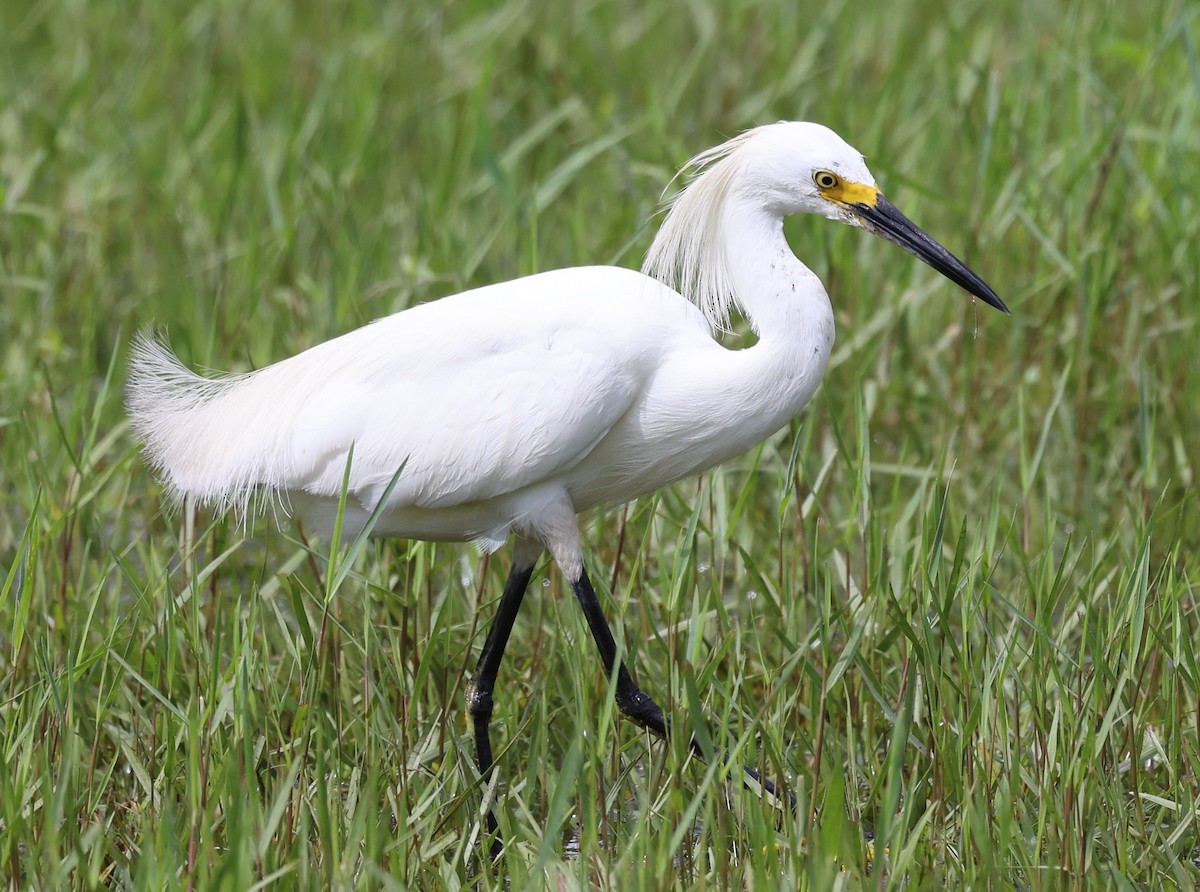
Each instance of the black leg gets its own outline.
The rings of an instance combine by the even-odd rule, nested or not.
[[[635,684],[623,662],[617,668],[616,703],[623,714],[641,726],[662,737],[667,736],[667,725],[663,712],[653,699]],[[579,580],[570,583],[581,606],[593,637],[599,650],[604,667],[610,675],[617,660],[617,649],[615,641],[586,572],[582,569]]]
[[[662,710],[651,697],[638,687],[623,662],[618,665],[615,700],[622,713],[642,727],[662,737],[667,737],[669,726]],[[582,608],[606,670],[610,676],[617,661],[616,644],[585,569],[577,580],[570,583]],[[778,786],[752,768],[743,768],[744,773],[772,796],[779,797]],[[690,742],[691,749],[702,758],[726,759],[721,752],[705,753],[694,736]],[[789,791],[788,795],[791,808],[797,807],[795,797]]]
[[[487,636],[477,664],[468,698],[469,711],[472,716],[479,769],[485,783],[490,781],[493,771],[493,757],[489,734],[489,724],[493,709],[493,692],[497,675],[511,631],[533,571],[532,565],[523,569],[514,564],[506,583],[497,612]],[[490,850],[493,861],[499,858],[503,848],[494,814],[489,808],[486,818],[487,828],[492,837]]]

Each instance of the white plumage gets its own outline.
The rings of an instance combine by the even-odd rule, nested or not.
[[[538,554],[547,548],[573,586],[608,672],[616,672],[616,703],[627,716],[660,735],[668,732],[664,714],[628,675],[584,569],[576,514],[593,506],[621,503],[728,460],[777,431],[808,402],[822,377],[834,339],[833,313],[823,285],[792,253],[782,233],[785,215],[815,213],[874,232],[900,245],[1001,311],[1005,305],[983,281],[895,209],[879,192],[860,154],[829,130],[816,124],[783,122],[751,130],[696,157],[683,171],[695,175],[671,206],[641,273],[607,266],[563,269],[474,290],[403,311],[254,373],[211,380],[193,374],[155,340],[143,336],[134,345],[127,405],[150,462],[176,494],[221,507],[244,508],[257,493],[272,497],[322,529],[332,525],[353,447],[344,532],[357,533],[395,479],[373,534],[439,540],[472,540],[492,551],[516,533],[519,547],[469,694],[481,774],[488,779],[493,768],[488,725],[497,670]],[[730,351],[713,338],[739,310],[759,336],[753,347]]]
[[[215,379],[197,377],[156,341],[142,336],[134,347],[127,405],[148,457],[173,491],[205,503],[243,508],[254,493],[272,494],[322,528],[333,518],[350,448],[354,446],[347,529],[360,528],[400,466],[405,466],[374,534],[445,540],[475,540],[492,551],[515,532],[547,545],[561,561],[577,566],[578,542],[549,541],[567,516],[600,504],[624,502],[738,455],[780,428],[807,403],[822,376],[834,338],[831,304],[819,280],[790,252],[781,224],[789,213],[810,212],[876,230],[865,209],[822,189],[813,172],[835,176],[851,198],[878,194],[861,156],[830,130],[812,123],[783,123],[756,128],[694,158],[685,170],[699,173],[675,200],[647,257],[646,275],[611,266],[558,270],[474,290],[400,312],[254,373]],[[761,339],[745,351],[726,350],[710,333],[726,327],[731,306],[743,312]],[[985,299],[995,296],[976,279],[968,284]]]

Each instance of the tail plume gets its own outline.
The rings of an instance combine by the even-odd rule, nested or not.
[[[175,497],[189,496],[204,504],[215,504],[221,508],[245,508],[255,489],[265,480],[256,462],[238,461],[245,452],[245,436],[253,433],[254,419],[241,416],[238,395],[254,374],[205,378],[187,369],[164,343],[146,331],[137,335],[132,348],[125,404],[134,429],[143,442],[147,460]]]

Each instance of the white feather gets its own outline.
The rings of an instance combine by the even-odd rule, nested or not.
[[[1002,310],[1004,304],[977,278],[878,197],[861,156],[830,131],[817,125],[783,123],[755,129],[694,158],[684,170],[697,175],[673,203],[646,260],[645,274],[606,266],[559,270],[459,294],[395,314],[256,372],[207,380],[185,369],[163,344],[143,335],[134,343],[127,405],[150,462],[175,493],[241,511],[259,493],[324,529],[332,526],[345,494],[344,535],[354,536],[375,516],[374,535],[473,541],[488,552],[517,535],[513,569],[474,678],[470,699],[482,777],[492,775],[487,725],[496,670],[537,555],[548,549],[583,605],[610,678],[620,655],[584,570],[577,513],[598,505],[624,502],[730,459],[775,433],[809,401],[824,372],[834,338],[832,309],[822,283],[792,254],[783,234],[783,216],[804,210],[852,223],[858,213]],[[644,726],[666,735],[664,714],[622,669],[616,672],[618,706]],[[736,305],[760,337],[752,347],[730,351],[714,339]],[[751,773],[771,793],[777,788]],[[849,184],[854,192],[828,192]]]
[[[695,157],[684,169],[695,176],[674,201],[647,257],[644,274],[611,267],[586,267],[553,271],[448,297],[391,316],[253,373],[210,379],[188,372],[163,344],[143,335],[134,343],[127,405],[150,462],[172,491],[214,505],[244,510],[256,492],[271,496],[323,527],[331,525],[352,447],[348,529],[360,529],[396,473],[404,466],[374,533],[429,539],[474,539],[490,551],[515,532],[548,546],[565,569],[581,567],[575,514],[596,505],[622,502],[728,460],[778,430],[809,400],[823,373],[833,341],[833,315],[822,284],[793,255],[782,233],[782,218],[800,210],[844,220],[847,212],[816,192],[813,170],[835,170],[854,182],[873,183],[860,155],[829,130],[814,124],[783,123],[756,128]],[[760,335],[754,347],[730,352],[713,339],[736,305]]]
[[[714,331],[728,331],[731,309],[736,299],[729,255],[730,239],[726,231],[726,203],[741,175],[744,162],[739,151],[756,133],[751,129],[716,147],[707,150],[690,159],[676,176],[690,178],[684,189],[666,205],[666,216],[642,266],[644,273],[678,290],[701,309]]]

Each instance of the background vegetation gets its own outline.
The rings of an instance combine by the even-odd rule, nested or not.
[[[13,888],[813,888],[1193,888],[1200,879],[1197,618],[1200,432],[1196,245],[1200,242],[1200,9],[1188,2],[965,0],[886,4],[743,2],[290,2],[211,0],[140,3],[0,2],[0,876]],[[497,697],[498,816],[511,848],[497,871],[478,864],[479,789],[463,690],[507,567],[464,546],[375,543],[346,563],[284,518],[239,524],[172,511],[139,457],[121,410],[127,343],[140,327],[164,327],[186,362],[222,370],[256,368],[391,311],[462,289],[566,264],[641,263],[659,194],[681,161],[742,128],[784,117],[824,121],[865,152],[892,201],[977,267],[1014,309],[1010,319],[974,303],[894,247],[818,220],[791,221],[791,240],[833,294],[841,335],[825,385],[805,414],[763,448],[704,478],[594,520],[588,536],[593,572],[646,690],[797,792],[802,807],[786,816],[712,766],[617,719],[581,616],[550,568],[517,626]]]

